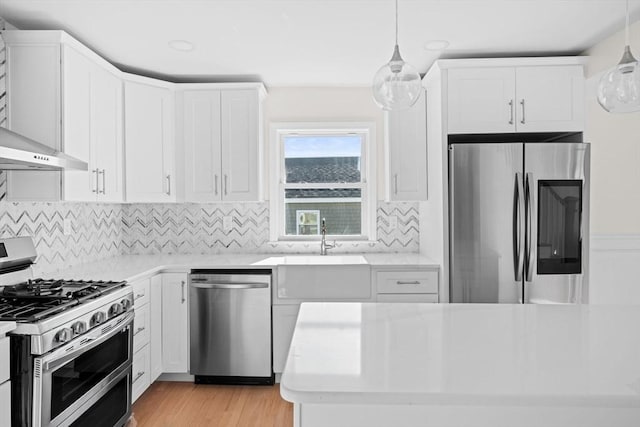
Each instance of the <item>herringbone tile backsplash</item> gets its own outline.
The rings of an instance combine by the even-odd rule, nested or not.
[[[269,203],[202,204],[128,204],[9,202],[5,200],[4,177],[0,175],[0,237],[33,236],[39,256],[35,273],[49,272],[82,263],[122,254],[193,253],[314,253],[318,251],[318,242],[269,242]],[[335,252],[419,252],[419,203],[389,203],[379,202],[377,212],[377,240],[364,242],[338,242]],[[226,230],[223,226],[223,217],[231,217],[231,227]],[[397,218],[397,228],[392,227],[392,216]],[[68,227],[65,235],[65,219]]]
[[[0,202],[0,237],[32,236],[39,256],[35,268],[35,273],[38,274],[121,254],[123,250],[122,204],[67,203],[44,203],[40,202],[26,203],[5,202]],[[66,235],[64,227],[65,219],[69,226]]]

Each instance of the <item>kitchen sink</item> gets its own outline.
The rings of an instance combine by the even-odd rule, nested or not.
[[[361,255],[327,255],[323,256],[319,255],[297,255],[295,256],[284,256],[282,264],[285,265],[352,265],[367,264],[367,260]]]

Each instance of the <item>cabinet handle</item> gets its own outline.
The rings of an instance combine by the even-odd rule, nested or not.
[[[401,281],[399,280],[395,283],[398,285],[419,285],[420,283],[421,282],[417,280],[413,281]]]
[[[514,110],[513,106],[514,102],[513,99],[511,99],[508,104],[509,104],[510,110],[510,118],[508,123],[511,125],[514,123]]]
[[[134,300],[136,300],[145,296],[145,294],[143,293],[138,293],[140,294],[136,294],[134,298]]]
[[[184,303],[186,301],[185,296],[185,281],[181,281],[181,303]]]
[[[214,187],[215,195],[217,196],[219,192],[218,191],[218,176],[216,173],[214,176]]]
[[[522,110],[521,120],[521,124],[525,124],[525,101],[523,98],[520,102],[520,103]]]
[[[145,371],[140,371],[142,372],[138,372],[136,376],[133,380],[132,383],[134,383],[139,379],[145,374]]]
[[[99,176],[101,173],[102,177],[102,191],[98,190],[98,194],[106,194],[106,189],[105,191],[106,185],[105,186],[106,178],[105,180],[106,171],[104,168],[102,171],[98,171]]]
[[[94,181],[95,186],[92,190],[92,192],[97,194],[99,193],[98,188],[98,169],[93,169],[91,174],[95,174],[95,183]]]
[[[398,194],[398,173],[394,174],[394,194]]]
[[[166,194],[168,195],[171,195],[171,175],[166,175],[167,185],[167,190]]]
[[[134,334],[134,336],[141,332],[145,330],[145,327],[141,327],[137,328],[137,329]]]
[[[228,175],[226,174],[224,174],[224,195],[226,196],[228,193]]]

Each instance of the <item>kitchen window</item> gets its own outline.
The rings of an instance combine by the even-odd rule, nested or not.
[[[322,219],[326,220],[327,236],[337,240],[375,240],[375,201],[374,144],[375,136],[374,125],[369,123],[277,123],[272,125],[272,144],[274,155],[272,165],[271,210],[271,240],[320,240]]]

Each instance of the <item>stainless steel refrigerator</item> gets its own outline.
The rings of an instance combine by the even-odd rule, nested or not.
[[[455,143],[449,145],[449,223],[450,303],[587,303],[589,212],[589,180],[590,146],[585,143]]]

